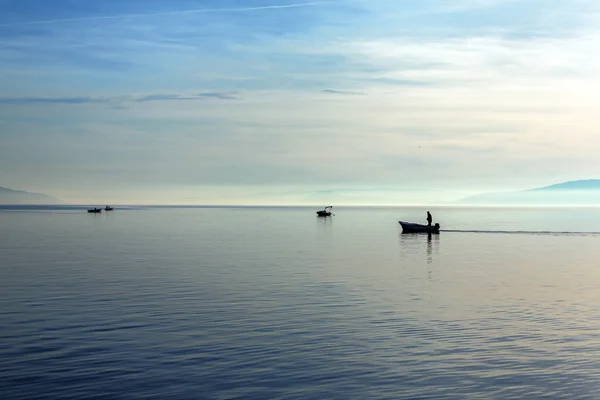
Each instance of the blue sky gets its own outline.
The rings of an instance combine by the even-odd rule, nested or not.
[[[48,193],[71,202],[93,203],[260,204],[327,202],[410,204],[452,200],[476,192],[528,188],[574,179],[598,178],[600,137],[596,132],[596,116],[600,110],[600,4],[594,1],[514,0],[369,0],[296,1],[108,0],[0,0],[0,186]]]

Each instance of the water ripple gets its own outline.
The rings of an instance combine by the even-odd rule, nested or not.
[[[442,234],[435,238],[402,236],[393,223],[387,231],[374,222],[396,215],[355,212],[354,217],[327,222],[307,220],[300,211],[280,210],[274,215],[264,210],[220,209],[179,210],[159,209],[116,214],[104,220],[74,213],[51,213],[51,219],[39,219],[43,213],[8,213],[13,222],[10,235],[4,230],[0,244],[3,278],[0,283],[0,397],[10,399],[152,398],[257,399],[519,399],[523,398],[600,399],[600,322],[596,238],[587,234],[559,236],[551,234],[512,235]]]

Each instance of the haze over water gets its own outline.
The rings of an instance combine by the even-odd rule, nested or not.
[[[8,399],[154,398],[211,399],[255,398],[260,399],[466,399],[554,398],[597,399],[600,395],[600,336],[598,234],[592,233],[600,221],[599,209],[430,209],[442,229],[479,232],[444,231],[439,235],[402,235],[397,220],[422,222],[426,210],[419,208],[334,208],[335,217],[317,219],[312,208],[129,208],[92,216],[77,208],[0,209],[0,378],[0,397]]]

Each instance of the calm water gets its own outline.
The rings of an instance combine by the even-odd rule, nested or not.
[[[331,219],[317,219],[312,208],[132,208],[94,215],[78,209],[0,209],[0,399],[162,399],[166,398],[201,399],[600,399],[600,233],[600,209],[430,209],[444,230],[440,235],[402,235],[397,220],[424,221],[424,208],[338,208]]]

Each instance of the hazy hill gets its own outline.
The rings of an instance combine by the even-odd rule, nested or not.
[[[62,203],[57,198],[43,194],[11,189],[3,187],[0,187],[0,204],[55,204]]]
[[[533,189],[528,190],[527,192],[536,191],[551,191],[574,190],[600,190],[600,179],[591,179],[587,180],[570,181],[539,188]]]
[[[457,201],[462,204],[485,205],[600,205],[600,180],[594,179],[586,180],[570,181],[549,186],[514,192],[488,193],[474,195]]]

